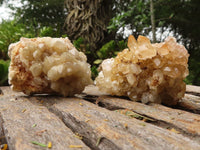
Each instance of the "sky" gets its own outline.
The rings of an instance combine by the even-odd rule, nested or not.
[[[3,19],[6,20],[12,20],[13,18],[14,17],[10,14],[13,12],[9,7],[8,9],[7,4],[12,4],[19,7],[23,4],[20,3],[20,0],[10,0],[6,3],[5,1],[0,7],[0,21],[1,23]]]
[[[2,19],[8,20],[6,19],[12,19],[12,16],[11,18],[10,13],[13,11],[11,10],[8,8],[7,9],[5,2],[0,8],[0,21],[1,23]]]

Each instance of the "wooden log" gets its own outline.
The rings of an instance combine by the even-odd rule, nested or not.
[[[0,90],[0,95],[3,95],[3,93],[1,89]]]
[[[102,96],[97,99],[97,103],[102,103],[100,104],[109,109],[121,109],[119,108],[127,109],[131,110],[139,114],[155,119],[155,120],[164,122],[167,125],[175,127],[176,129],[186,133],[191,134],[200,138],[200,117],[199,115],[190,113],[182,110],[170,108],[159,104],[154,104],[146,105],[141,103],[135,102],[130,101],[118,98],[105,96]]]
[[[7,143],[4,132],[3,125],[3,120],[1,116],[0,117],[0,140],[1,150],[3,145],[4,147],[4,144],[8,144]]]
[[[186,88],[186,93],[183,99],[181,99],[178,103],[176,107],[179,108],[186,110],[188,110],[192,112],[200,114],[200,87],[196,86],[187,85]],[[91,86],[87,86],[83,92],[82,96],[87,95],[86,100],[88,96],[91,100],[92,97],[91,96],[95,97],[92,99],[96,99],[99,96],[108,95],[106,96],[110,95],[99,91],[98,87],[94,86],[95,85],[89,85]],[[122,99],[128,99],[128,97],[122,97]],[[187,94],[188,93],[190,94]]]
[[[186,88],[186,93],[189,93],[195,95],[200,96],[200,87],[199,86],[187,85]]]
[[[4,133],[7,142],[10,150],[30,150],[47,149],[47,147],[43,147],[32,143],[36,142],[41,143],[47,145],[50,141],[52,144],[52,150],[65,150],[69,149],[71,150],[70,145],[73,147],[73,145],[78,146],[82,149],[89,149],[80,139],[76,138],[74,133],[68,128],[65,125],[55,114],[50,113],[46,107],[42,106],[38,106],[31,103],[28,98],[21,94],[20,96],[18,92],[16,97],[15,92],[10,91],[9,88],[4,88],[4,94],[10,93],[10,95],[0,96],[0,110],[2,121],[0,122],[2,127],[1,133],[5,132]]]
[[[46,144],[50,141],[53,143],[52,149],[72,149],[68,146],[81,146],[83,147],[78,149],[88,149],[90,148],[95,150],[106,149],[156,149],[200,149],[200,115],[177,109],[172,108],[157,104],[153,104],[147,105],[120,98],[105,96],[106,94],[99,91],[97,87],[91,86],[88,86],[84,92],[87,94],[77,96],[86,98],[88,100],[84,100],[80,98],[66,98],[55,96],[41,95],[31,96],[25,96],[24,94],[11,91],[9,87],[0,87],[4,94],[0,96],[0,124],[0,136],[6,136],[5,140],[1,143],[7,143],[10,149],[22,150],[25,149],[48,149],[37,145],[33,145],[31,141],[35,140],[35,141]],[[131,110],[139,115],[143,115],[144,121],[129,117],[112,110],[120,110],[118,109]],[[199,104],[198,96],[191,95],[191,93],[185,96],[186,101],[192,102],[195,106],[189,105],[191,110],[198,109],[197,104]],[[144,122],[147,116],[147,122]],[[92,104],[95,103],[99,105]]]
[[[105,95],[109,95],[109,94],[101,92],[102,91],[99,91],[98,87],[97,87],[93,85],[88,85],[90,86],[87,86],[83,92],[84,93],[86,93],[90,95],[100,95],[98,96]],[[195,95],[199,95],[200,93],[200,86],[186,85],[186,93],[189,93]]]
[[[188,110],[195,113],[200,114],[200,97],[198,96],[193,95],[189,94],[185,94],[184,98],[182,99],[178,102],[178,106],[183,109]]]
[[[142,121],[138,120],[134,118],[130,118],[126,116],[119,113],[107,110],[108,109],[101,108],[89,102],[85,101],[81,99],[68,98],[66,99],[60,99],[53,105],[50,108],[51,111],[59,115],[68,127],[69,127],[75,132],[77,132],[84,137],[91,140],[90,143],[94,149],[125,149],[123,150],[134,149],[199,149],[200,147],[199,143],[181,135],[170,131]],[[103,139],[98,145],[97,143],[99,138],[105,139],[109,144],[104,143]]]
[[[166,127],[166,125],[169,125],[174,127],[181,132],[182,132],[189,135],[193,135],[196,139],[200,139],[200,115],[195,114],[191,113],[181,110],[168,107],[158,104],[154,104],[146,105],[141,103],[135,102],[121,98],[106,96],[106,95],[102,93],[100,97],[98,99],[94,99],[92,100],[96,102],[94,103],[99,103],[99,105],[101,105],[107,108],[107,109],[114,110],[122,108],[125,109],[129,109],[139,114],[152,118],[156,119],[158,122],[162,121],[161,127],[164,123]],[[191,110],[197,112],[195,113],[199,113],[200,107],[199,103],[200,101],[200,97],[192,95],[186,94],[182,101],[179,102],[179,106],[183,105],[182,106],[183,108]],[[96,92],[99,93],[98,88],[94,87],[90,86],[92,87],[87,87],[87,88],[84,92],[89,95],[98,95],[94,93]]]

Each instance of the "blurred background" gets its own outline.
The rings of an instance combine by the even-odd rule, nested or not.
[[[94,80],[98,73],[97,69],[102,60],[108,58],[116,56],[118,52],[127,47],[127,37],[132,33],[136,38],[140,35],[146,36],[150,39],[152,43],[161,42],[168,36],[174,36],[180,44],[184,45],[190,54],[189,65],[190,74],[185,80],[186,84],[200,85],[200,30],[200,0],[0,0],[0,86],[8,85],[8,68],[10,61],[7,52],[9,44],[19,41],[20,37],[26,37],[28,38],[48,36],[53,37],[69,37],[70,39],[78,50],[84,52],[88,58],[88,62],[91,64],[92,76]]]

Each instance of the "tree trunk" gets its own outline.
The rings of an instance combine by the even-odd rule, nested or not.
[[[105,37],[107,33],[107,26],[111,17],[112,9],[112,1],[104,0],[81,0],[83,1],[75,0],[66,0],[65,2],[67,10],[69,12],[65,21],[64,28],[65,29],[67,34],[70,38],[71,40],[75,40],[79,37],[80,37],[84,38],[85,42],[90,45],[90,49],[94,52],[95,50],[99,48],[98,45],[101,44]]]
[[[156,33],[155,19],[154,11],[153,0],[150,0],[150,7],[151,19],[152,33],[153,37],[153,41],[151,42],[155,43],[156,41],[156,35],[155,31]]]

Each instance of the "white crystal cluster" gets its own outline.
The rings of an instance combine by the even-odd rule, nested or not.
[[[9,69],[9,82],[12,86],[12,89],[16,91],[21,91],[28,95],[32,94],[43,93],[53,93],[62,95],[67,96],[71,96],[77,93],[81,93],[86,85],[92,84],[91,76],[90,65],[86,62],[87,58],[82,52],[77,51],[73,45],[68,38],[56,38],[44,37],[42,38],[34,38],[30,39],[26,38],[21,38],[19,42],[10,45],[8,54],[11,59],[11,63]]]
[[[95,81],[100,90],[104,92],[108,93],[112,95],[123,96],[127,96],[131,99],[135,101],[140,101],[144,103],[152,102],[157,103],[163,103],[167,105],[175,105],[184,95],[186,86],[183,80],[188,74],[188,64],[187,64],[189,55],[187,51],[184,46],[178,44],[175,38],[169,37],[162,43],[151,44],[149,39],[143,36],[138,36],[137,42],[133,36],[129,36],[128,43],[128,48],[119,53],[116,58],[107,59],[103,61],[100,67],[100,71],[98,76]]]

